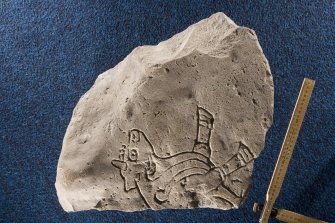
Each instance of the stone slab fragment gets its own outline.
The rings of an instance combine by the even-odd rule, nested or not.
[[[269,66],[253,30],[238,26],[223,13],[216,13],[210,17],[190,26],[186,30],[155,46],[142,46],[135,49],[118,65],[100,75],[90,90],[82,96],[74,110],[73,115],[65,135],[57,171],[56,187],[59,200],[65,211],[77,211],[91,209],[133,211],[149,209],[206,207],[225,209],[238,208],[246,197],[250,186],[254,160],[258,157],[264,146],[265,136],[272,122],[273,108],[273,82]]]

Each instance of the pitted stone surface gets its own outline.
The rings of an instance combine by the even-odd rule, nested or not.
[[[190,26],[186,30],[155,46],[142,46],[135,49],[118,65],[100,75],[93,86],[80,100],[75,108],[65,136],[57,170],[56,188],[60,203],[65,211],[76,211],[89,209],[134,211],[149,209],[206,207],[225,209],[238,208],[246,197],[250,184],[254,160],[258,157],[264,145],[266,132],[272,124],[273,104],[273,82],[269,66],[253,30],[238,26],[222,13],[217,13],[206,19]]]

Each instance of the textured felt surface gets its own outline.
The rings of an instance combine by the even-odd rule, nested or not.
[[[257,216],[252,213],[252,205],[254,201],[262,202],[278,155],[303,77],[307,76],[316,80],[316,87],[292,159],[284,185],[276,206],[288,209],[335,223],[335,59],[335,1],[290,1],[100,1],[27,1],[1,1],[0,6],[0,152],[0,222],[257,222]],[[272,69],[275,86],[275,106],[274,123],[268,134],[265,149],[255,163],[252,188],[246,201],[239,210],[227,211],[208,209],[149,211],[130,213],[115,211],[87,211],[76,213],[65,213],[58,202],[54,186],[57,162],[61,149],[62,141],[74,107],[79,99],[91,86],[99,74],[117,64],[137,45],[156,44],[217,11],[223,11],[238,24],[255,30]]]

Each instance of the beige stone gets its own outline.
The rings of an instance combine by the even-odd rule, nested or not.
[[[265,136],[272,122],[273,106],[273,82],[269,66],[253,30],[238,26],[222,13],[216,13],[210,17],[190,26],[186,30],[155,46],[143,46],[135,48],[125,59],[116,66],[100,75],[93,86],[78,102],[65,135],[57,171],[56,187],[59,200],[65,211],[75,211],[91,209],[132,211],[150,209],[207,207],[225,209],[238,208],[246,197],[249,190],[254,161],[259,155],[264,146]]]

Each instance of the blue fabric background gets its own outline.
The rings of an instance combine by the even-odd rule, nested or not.
[[[316,80],[316,87],[292,159],[284,185],[276,206],[288,209],[335,223],[335,68],[335,1],[290,1],[277,0],[269,1],[127,1],[39,1],[35,0],[15,1],[2,0],[0,4],[0,127],[0,222],[187,222],[257,222],[257,216],[252,213],[252,205],[254,201],[263,202],[267,188],[303,78],[307,76]],[[117,64],[136,46],[147,44],[156,44],[183,30],[190,25],[219,11],[224,12],[238,24],[255,30],[272,70],[275,86],[275,104],[274,123],[268,134],[265,149],[255,163],[252,188],[246,201],[240,209],[228,211],[208,209],[149,211],[130,213],[115,211],[87,211],[76,213],[65,213],[58,202],[54,186],[57,162],[61,151],[62,141],[74,107],[79,99],[92,85],[99,74]]]

